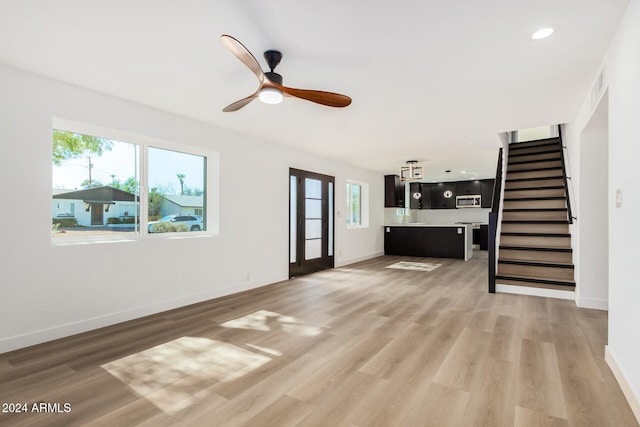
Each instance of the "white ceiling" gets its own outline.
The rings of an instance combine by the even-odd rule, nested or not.
[[[425,179],[461,179],[460,170],[469,171],[465,177],[489,178],[495,173],[499,132],[572,121],[602,63],[602,59],[629,0],[473,0],[451,1],[420,0],[404,1],[327,0],[312,2],[293,0],[109,0],[0,0],[0,62],[84,87],[382,173],[396,173],[406,160],[417,159],[425,166]],[[240,40],[267,69],[261,53],[268,49],[279,49],[285,56],[276,71],[283,75],[285,85],[298,88],[334,91],[351,96],[354,103],[343,109],[335,109],[292,98],[275,107],[255,101],[237,112],[223,113],[221,108],[254,92],[258,83],[254,75],[220,44],[220,34],[229,34]],[[548,39],[533,42],[529,35],[542,26],[555,26],[556,32]]]

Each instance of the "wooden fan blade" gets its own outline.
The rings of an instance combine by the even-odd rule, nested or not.
[[[323,91],[298,89],[283,86],[272,82],[272,84],[286,94],[295,97],[311,101],[320,104],[333,107],[345,107],[351,104],[352,100],[348,96],[336,93]]]
[[[253,100],[258,97],[259,91],[258,91],[248,97],[245,98],[237,101],[229,105],[223,109],[223,112],[231,112],[236,111],[240,109],[249,103]]]
[[[265,76],[257,60],[243,44],[233,37],[228,35],[222,35],[221,40],[222,44],[255,74],[259,80],[261,84],[265,81]]]

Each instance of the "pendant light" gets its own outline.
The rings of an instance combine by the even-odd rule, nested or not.
[[[400,177],[402,181],[417,181],[422,179],[423,175],[422,171],[422,167],[418,165],[418,160],[410,160],[406,162],[407,166],[401,166]]]

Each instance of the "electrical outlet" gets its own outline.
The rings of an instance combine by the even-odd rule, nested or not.
[[[616,192],[616,208],[621,208],[621,189],[617,189]]]

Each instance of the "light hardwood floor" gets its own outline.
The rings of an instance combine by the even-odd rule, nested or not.
[[[578,308],[570,301],[486,292],[486,252],[477,252],[471,261],[425,258],[384,257],[299,278],[252,291],[199,304],[21,350],[0,355],[0,401],[4,404],[26,404],[28,413],[0,413],[0,426],[73,426],[353,426],[638,426],[636,421],[603,357],[607,338],[607,312]],[[443,264],[431,273],[384,268],[400,260]],[[31,413],[34,403],[60,404],[59,412]]]

